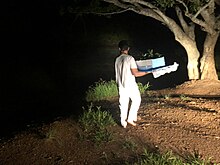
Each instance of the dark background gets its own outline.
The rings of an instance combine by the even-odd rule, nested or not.
[[[84,99],[85,93],[89,86],[100,79],[109,80],[114,79],[114,59],[118,54],[117,44],[120,39],[128,39],[132,45],[130,53],[135,57],[151,49],[164,55],[166,60],[167,65],[171,64],[175,61],[180,64],[178,71],[159,77],[161,78],[155,79],[150,75],[140,78],[136,78],[138,82],[146,83],[150,82],[152,89],[159,89],[171,87],[182,83],[187,80],[186,67],[187,60],[185,50],[175,41],[172,33],[165,27],[152,19],[129,12],[109,17],[103,17],[91,15],[75,16],[77,15],[65,13],[62,17],[59,12],[60,1],[27,1],[25,2],[9,1],[2,6],[3,16],[1,30],[2,34],[1,77],[2,86],[1,91],[2,98],[0,115],[1,133],[3,135],[31,126],[44,122],[49,122],[59,117],[70,116],[76,116],[80,114],[82,110],[82,106],[86,104]],[[205,38],[201,37],[201,41]]]

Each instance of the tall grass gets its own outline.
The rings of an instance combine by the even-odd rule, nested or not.
[[[123,148],[130,149],[133,151],[135,151],[136,148],[137,150],[138,146],[133,140],[129,138],[125,138],[125,139],[122,145]]]
[[[112,137],[111,138],[111,134],[106,128],[107,126],[112,125],[116,125],[116,123],[113,118],[111,114],[105,111],[101,111],[101,107],[99,106],[93,106],[92,102],[88,107],[88,109],[85,109],[83,106],[84,112],[81,116],[80,115],[79,122],[83,129],[87,134],[89,138],[90,138],[95,142],[110,141]]]
[[[149,90],[150,86],[150,85],[149,81],[147,84],[143,85],[142,83],[138,82],[137,84],[139,88],[141,94],[145,94],[143,93],[147,90]]]
[[[145,150],[143,155],[142,155],[141,159],[137,160],[139,161],[133,164],[136,165],[183,165],[183,161],[180,159],[174,156],[173,155],[171,152],[168,152],[162,155]]]
[[[101,79],[97,82],[95,82],[95,84],[89,87],[89,88],[86,92],[86,101],[98,101],[113,97],[118,95],[118,91],[116,82],[114,80],[106,81],[105,81]]]
[[[98,101],[112,98],[113,97],[118,96],[118,90],[117,86],[116,81],[112,80],[108,81],[105,81],[101,79],[93,85],[89,86],[88,90],[86,92],[86,100],[87,102],[94,101]],[[150,86],[148,82],[146,85],[143,85],[143,84],[139,82],[137,83],[141,94],[143,94]]]

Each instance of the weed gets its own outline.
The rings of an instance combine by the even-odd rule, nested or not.
[[[193,155],[189,156],[186,158],[186,163],[187,161],[186,165],[212,165],[210,164],[214,165],[218,165],[215,163],[211,163],[211,160],[210,162],[211,159],[208,159],[202,160],[198,152],[196,151]]]
[[[143,155],[142,155],[141,159],[139,159],[137,163],[133,163],[136,165],[140,164],[143,165],[167,165],[165,164],[170,165],[183,165],[183,164],[182,160],[176,157],[170,152],[165,153],[165,154],[153,153],[146,150],[145,150]]]
[[[88,133],[88,136],[94,140],[92,141],[99,142],[105,141],[109,141],[113,138],[112,137],[111,133],[107,131],[106,127],[110,125],[114,125],[116,124],[114,120],[111,115],[107,112],[105,111],[101,111],[101,107],[98,106],[94,107],[92,103],[88,106],[88,110],[84,110],[86,109],[83,107],[84,111],[85,111],[81,117],[79,118],[79,122],[86,133]]]
[[[48,133],[47,131],[45,135],[47,139],[55,139],[57,131],[56,133],[56,130],[51,128],[51,129],[48,130]]]
[[[168,94],[163,97],[166,99],[170,99],[171,95],[170,97],[170,94]]]
[[[137,148],[137,144],[133,141],[130,139],[126,138],[123,144],[123,148],[130,149],[133,151]]]
[[[214,164],[210,162],[210,159],[206,160],[202,160],[201,158],[197,156],[193,156],[185,160],[177,156],[176,156],[170,151],[163,154],[156,153],[150,152],[145,149],[145,150],[142,156],[138,158],[137,162],[133,163],[135,165],[210,165],[208,164],[218,165],[214,163]]]
[[[145,94],[143,93],[150,88],[150,86],[149,81],[147,84],[143,85],[142,83],[138,82],[137,85],[138,83],[138,87],[141,94]]]
[[[105,81],[101,79],[93,85],[89,86],[88,90],[86,92],[86,101],[89,102],[94,101],[98,101],[112,98],[113,97],[118,96],[118,88],[115,80]],[[150,86],[149,82],[145,85],[143,85],[143,84],[139,82],[137,83],[141,94],[143,94]]]
[[[57,142],[61,147],[63,145],[63,141],[62,140],[59,136],[58,134],[58,130],[55,126],[54,128],[51,128],[47,131],[49,132],[46,132],[45,136],[46,140],[50,141],[54,141]]]
[[[98,101],[113,97],[117,96],[118,95],[118,91],[116,82],[113,80],[109,81],[105,81],[101,79],[99,81],[94,84],[96,85],[91,85],[87,91],[86,92],[86,100],[87,102],[94,101]]]
[[[191,99],[183,94],[181,94],[180,97],[181,100],[189,100]]]

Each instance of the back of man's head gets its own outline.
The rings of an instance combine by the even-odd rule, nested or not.
[[[121,51],[128,50],[130,47],[127,40],[121,40],[118,45],[118,46],[120,50]]]

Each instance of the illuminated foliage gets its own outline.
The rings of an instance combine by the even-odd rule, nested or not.
[[[174,6],[176,2],[174,1],[176,0],[154,0],[153,4],[158,7],[164,10],[164,9],[169,8]]]

